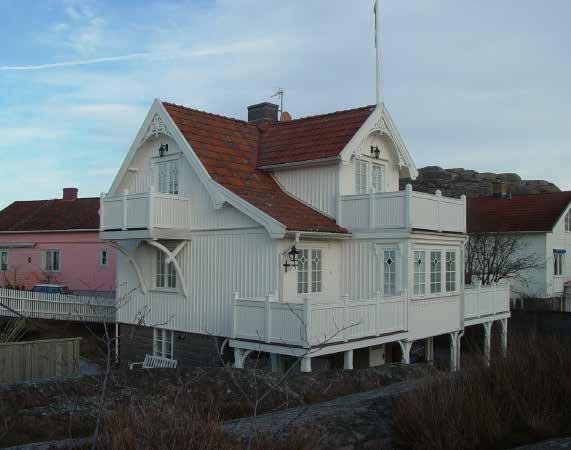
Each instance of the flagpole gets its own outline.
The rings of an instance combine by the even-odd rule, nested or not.
[[[375,37],[376,59],[376,100],[377,106],[382,106],[382,98],[381,57],[380,16],[379,4],[379,0],[375,0],[374,10],[375,22]]]

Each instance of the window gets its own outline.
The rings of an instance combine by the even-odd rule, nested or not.
[[[385,296],[396,296],[396,270],[397,266],[396,261],[396,250],[383,250],[383,292]]]
[[[442,274],[441,257],[441,251],[430,251],[430,293],[440,293],[442,289],[442,283],[441,278]]]
[[[567,214],[565,220],[565,231],[567,232],[571,232],[571,209]]]
[[[165,358],[173,359],[173,349],[174,333],[172,330],[168,330],[155,328],[153,330],[153,355]]]
[[[108,265],[108,251],[106,250],[101,250],[99,256],[100,256],[100,260],[99,262],[101,267],[107,267]]]
[[[368,188],[367,175],[368,165],[366,161],[360,160],[355,160],[355,193],[360,194],[367,193]]]
[[[384,170],[383,166],[376,164],[372,164],[372,191],[375,193],[384,192],[383,179],[383,174]]]
[[[161,251],[157,249],[156,258],[156,287],[159,288],[176,289],[176,273],[174,265],[172,262],[168,264],[166,262],[166,255]]]
[[[163,193],[178,194],[178,160],[170,160],[166,161],[157,163],[158,169],[158,192]]]
[[[452,251],[446,251],[446,292],[452,292],[456,291],[456,252]]]
[[[297,290],[298,294],[315,293],[321,293],[323,290],[323,257],[322,250],[318,249],[301,249],[299,252],[297,272]]]
[[[60,250],[42,250],[42,270],[46,272],[60,272]]]
[[[423,251],[414,251],[414,295],[424,295],[426,292],[426,253]]]
[[[563,274],[564,256],[564,252],[555,250],[554,253],[554,276],[562,276]]]
[[[8,252],[3,250],[0,250],[0,271],[4,271],[4,272],[8,270]]]

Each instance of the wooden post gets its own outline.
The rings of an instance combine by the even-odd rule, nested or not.
[[[353,350],[349,350],[344,352],[344,369],[347,370],[353,370]]]
[[[128,191],[124,189],[122,199],[122,210],[123,214],[122,221],[122,230],[127,230],[127,195]]]
[[[436,190],[435,194],[437,198],[437,228],[438,232],[442,232],[441,219],[441,207],[442,193],[440,190]]]
[[[303,305],[303,317],[304,323],[303,325],[305,329],[305,340],[306,338],[305,347],[310,349],[312,344],[311,327],[311,305],[309,297],[305,297]]]
[[[303,356],[301,360],[301,366],[300,368],[302,373],[307,373],[311,372],[311,359],[310,357],[306,355],[307,356]]]
[[[344,342],[347,342],[349,338],[348,339],[347,322],[347,303],[349,298],[349,294],[345,294],[343,297],[343,313],[342,318],[343,316],[342,331],[342,335]]]
[[[467,200],[466,195],[462,194],[460,198],[463,204],[463,215],[462,228],[461,232],[466,233],[467,229]]]
[[[425,339],[425,359],[427,364],[432,365],[434,361],[434,352],[433,341],[433,337],[429,337]]]
[[[411,184],[407,184],[405,188],[405,196],[404,198],[405,202],[404,207],[404,227],[410,230],[412,227],[412,194],[413,190]]]
[[[374,225],[374,201],[373,192],[371,188],[369,191],[368,205],[369,207],[369,229],[371,229],[375,228]]]
[[[381,322],[382,324],[381,315],[381,308],[380,304],[381,300],[381,292],[377,290],[376,294],[375,315],[375,320],[376,334],[378,337],[381,333]]]
[[[149,189],[148,210],[148,229],[151,230],[154,226],[154,205],[155,201],[154,196],[154,188],[152,184],[150,184]]]
[[[119,362],[119,324],[117,321],[115,324],[115,364],[118,364]]]
[[[234,348],[234,367],[239,369],[243,369],[244,367],[244,359],[243,350],[238,348]]]
[[[484,324],[483,322],[484,330],[484,356],[486,365],[490,366],[491,348],[491,330],[493,322],[485,322]]]
[[[234,292],[233,295],[233,299],[232,306],[233,304],[232,311],[232,331],[231,335],[234,340],[236,338],[237,318],[237,303],[239,296],[238,292]]]
[[[266,295],[265,300],[265,342],[269,343],[270,341],[271,343],[272,328],[271,323],[271,308],[272,294],[268,294],[270,295]]]
[[[407,289],[406,289],[402,291],[402,295],[403,295],[405,300],[404,302],[404,306],[403,323],[405,331],[408,331],[409,313],[409,307],[410,305],[408,291]]]
[[[508,320],[509,319],[505,318],[500,320],[501,328],[501,344],[502,356],[505,357],[507,356],[508,336]]]

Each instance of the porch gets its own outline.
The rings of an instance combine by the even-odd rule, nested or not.
[[[155,192],[152,187],[148,192],[132,193],[125,191],[121,194],[110,196],[102,194],[100,204],[100,228],[101,238],[105,240],[112,239],[143,239],[147,238],[181,239],[186,238],[191,218],[191,205],[190,198],[179,195]]]
[[[435,195],[412,191],[412,185],[407,185],[405,191],[360,194],[356,195],[339,195],[339,224],[351,230],[397,229],[414,229],[443,232],[466,233],[466,198],[457,199],[445,197],[438,190]]]

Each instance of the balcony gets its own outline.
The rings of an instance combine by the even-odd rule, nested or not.
[[[340,196],[339,207],[339,224],[351,230],[402,229],[414,229],[443,232],[466,233],[466,201],[464,196],[460,199],[443,197],[438,190],[436,195],[414,192],[409,184],[404,191]]]
[[[119,195],[109,196],[102,195],[100,205],[100,233],[102,239],[132,239],[136,238],[167,239],[180,239],[187,238],[191,221],[191,207],[189,198],[171,194],[152,192],[148,192],[129,194],[125,192]]]
[[[464,319],[466,325],[471,325],[497,319],[497,316],[509,316],[510,312],[510,285],[508,281],[504,283],[494,283],[484,286],[480,283],[471,285],[466,285],[464,293]]]
[[[327,302],[305,299],[303,303],[283,303],[275,301],[273,295],[269,295],[264,298],[252,299],[240,298],[237,294],[234,299],[233,338],[296,346],[306,348],[350,341],[363,338],[402,332],[407,328],[407,297],[404,292],[401,296],[383,297],[379,294],[374,298],[362,300],[350,300],[346,297],[336,301]]]

